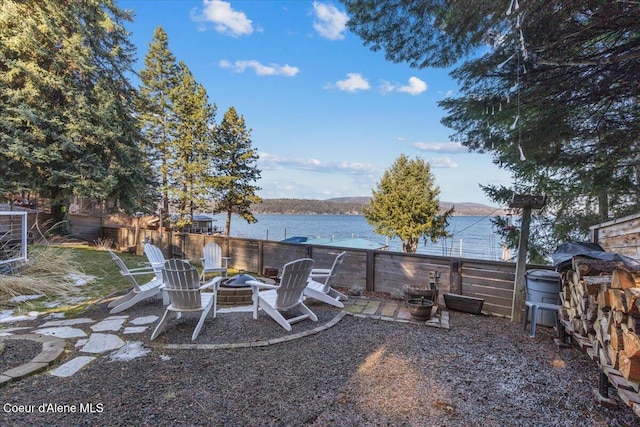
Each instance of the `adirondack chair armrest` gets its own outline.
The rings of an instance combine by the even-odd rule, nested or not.
[[[246,284],[250,286],[251,286],[252,290],[254,293],[260,290],[261,289],[278,289],[279,285],[268,284],[255,280],[251,280],[244,283]]]
[[[218,276],[213,279],[208,282],[207,282],[200,286],[200,290],[211,288],[213,287],[216,292],[223,277],[222,276]]]
[[[312,269],[310,275],[313,277],[327,277],[331,274],[332,270],[333,269],[323,269],[319,268],[317,269]]]
[[[135,268],[133,269],[129,269],[127,273],[121,272],[124,275],[142,275],[155,274],[155,270],[152,268]]]
[[[230,257],[221,257],[221,265],[222,263],[225,268],[228,268],[228,263],[230,259]]]

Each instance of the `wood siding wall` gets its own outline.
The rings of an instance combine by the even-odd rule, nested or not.
[[[640,213],[615,220],[596,225],[591,227],[591,238],[592,242],[600,244],[606,251],[612,252],[638,259],[640,259]]]
[[[148,230],[140,230],[136,249],[139,254],[143,254],[143,242],[147,239],[161,248],[167,257],[177,257],[200,261],[204,244],[215,241],[230,258],[230,266],[237,269],[260,274],[267,268],[281,268],[285,263],[298,258],[312,257],[317,268],[330,268],[336,255],[343,251],[348,253],[336,278],[336,286],[354,290],[366,290],[401,295],[404,285],[421,285],[427,283],[429,271],[440,271],[439,287],[441,304],[443,293],[448,292],[485,299],[483,311],[488,314],[511,317],[515,269],[515,263],[392,252],[318,246],[231,237],[227,240],[223,235],[174,234],[169,245],[169,234]],[[104,227],[103,237],[111,238],[117,246],[126,247],[135,245],[135,229]],[[549,267],[532,265],[527,269]]]

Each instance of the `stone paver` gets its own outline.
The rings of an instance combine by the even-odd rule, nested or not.
[[[123,325],[127,317],[118,317],[110,317],[90,327],[95,332],[103,332],[110,331],[112,332],[119,331]]]
[[[32,332],[39,334],[46,335],[63,338],[73,338],[86,337],[86,333],[82,330],[78,328],[74,328],[70,326],[61,326],[57,327],[53,327],[37,329]]]
[[[50,374],[55,376],[62,377],[68,377],[78,372],[81,368],[85,366],[96,358],[95,356],[79,356],[60,366],[51,371]]]
[[[362,312],[362,314],[369,315],[374,315],[378,312],[377,311],[380,306],[381,302],[379,301],[370,300]]]
[[[125,345],[124,341],[116,335],[111,334],[93,333],[90,337],[86,344],[82,347],[81,351],[88,353],[103,353],[117,349]]]
[[[392,318],[394,316],[399,304],[391,302],[388,302],[383,305],[383,308],[380,315],[388,318]]]

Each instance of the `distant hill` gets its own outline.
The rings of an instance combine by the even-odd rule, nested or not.
[[[357,215],[361,214],[362,206],[369,204],[370,197],[342,197],[323,200],[311,199],[264,199],[262,203],[258,204],[253,204],[251,208],[253,213],[260,214],[347,214]],[[468,216],[476,216],[496,214],[505,214],[506,212],[500,209],[482,204],[465,202],[456,203],[440,201],[441,213],[453,206],[455,207],[455,215]]]

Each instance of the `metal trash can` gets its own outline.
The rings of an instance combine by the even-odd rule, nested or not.
[[[560,305],[561,277],[558,272],[550,270],[534,269],[526,272],[526,301],[549,303]],[[538,325],[554,327],[556,313],[548,310],[543,310],[538,312],[537,320],[536,324]]]

